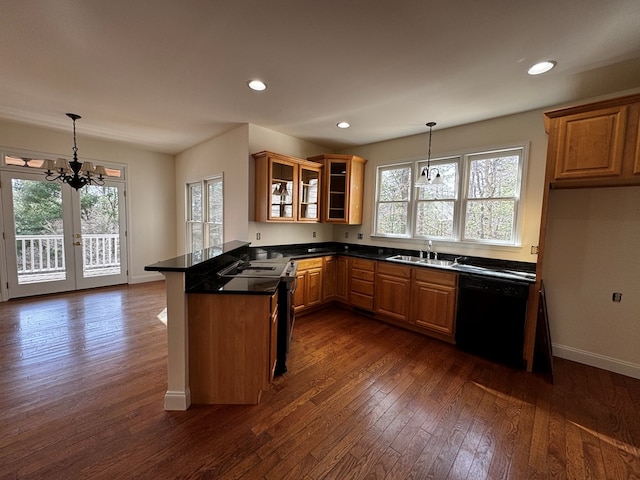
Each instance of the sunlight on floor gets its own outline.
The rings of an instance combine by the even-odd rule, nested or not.
[[[164,308],[157,316],[158,319],[165,325],[167,325],[167,308]]]
[[[604,442],[616,448],[627,452],[632,455],[636,456],[640,456],[640,449],[630,444],[618,439],[609,436],[603,433],[594,430],[586,426],[577,423],[573,421],[568,422],[572,424],[578,428],[590,434]]]

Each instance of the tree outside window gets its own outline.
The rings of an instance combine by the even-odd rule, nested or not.
[[[378,192],[376,226],[376,234],[382,235],[399,236],[407,236],[409,233],[409,225],[408,218],[411,189],[412,175],[412,167],[409,163],[404,165],[380,168],[378,171]]]
[[[458,199],[458,170],[459,158],[455,158],[431,163],[432,168],[436,168],[442,179],[442,185],[430,185],[418,188],[416,195],[416,209],[415,236],[420,237],[444,239],[455,239],[456,204]],[[426,162],[418,164],[418,172],[426,167]]]
[[[438,168],[443,184],[418,187],[412,185],[412,169],[419,173],[426,165],[426,160],[414,163],[378,167],[375,221],[375,235],[423,239],[431,239],[505,245],[516,245],[518,241],[518,225],[519,203],[525,168],[525,146],[488,151],[469,153],[465,155],[431,160],[431,168]]]
[[[515,225],[519,192],[521,151],[509,151],[487,156],[486,155],[470,156],[468,160],[468,179],[464,225],[464,240],[481,240],[499,243],[513,243],[515,239]]]
[[[220,247],[223,242],[223,214],[224,210],[223,201],[223,179],[221,175],[215,177],[188,184],[186,188],[187,192],[187,246],[192,253],[210,247]]]

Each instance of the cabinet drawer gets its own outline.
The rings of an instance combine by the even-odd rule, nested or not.
[[[372,271],[368,271],[357,269],[352,269],[351,277],[354,279],[365,280],[363,281],[373,282],[374,278],[374,272]]]
[[[373,296],[360,294],[352,291],[350,297],[350,302],[353,306],[369,310],[373,310]]]
[[[352,268],[356,269],[365,270],[373,272],[375,271],[375,261],[371,260],[364,259],[358,258],[350,258],[350,263]]]
[[[374,282],[363,281],[358,279],[352,279],[351,284],[351,292],[354,292],[372,296],[374,292]]]
[[[397,265],[392,264],[385,262],[379,262],[378,267],[378,274],[383,274],[396,277],[403,278],[410,278],[411,274],[411,268],[407,266]]]
[[[418,281],[426,282],[446,286],[457,286],[458,274],[425,267],[426,268],[414,268],[415,278]]]
[[[297,260],[298,270],[305,270],[313,268],[322,268],[323,264],[323,260],[322,256],[317,258],[313,258],[307,259]]]

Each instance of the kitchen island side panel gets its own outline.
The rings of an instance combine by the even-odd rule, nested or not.
[[[237,295],[188,294],[189,326],[189,381],[192,404],[255,404],[259,402],[261,391],[269,387],[269,351],[272,296]]]

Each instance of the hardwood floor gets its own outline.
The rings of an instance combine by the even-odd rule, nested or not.
[[[186,412],[164,412],[162,403],[166,387],[166,330],[157,317],[164,307],[164,282],[15,300],[0,304],[0,478],[77,479],[278,479],[480,479],[587,478],[640,479],[640,381],[556,358],[554,386],[543,378],[498,365],[461,352],[452,346],[342,310],[325,310],[297,319],[288,373],[279,378],[257,406],[195,406]]]

